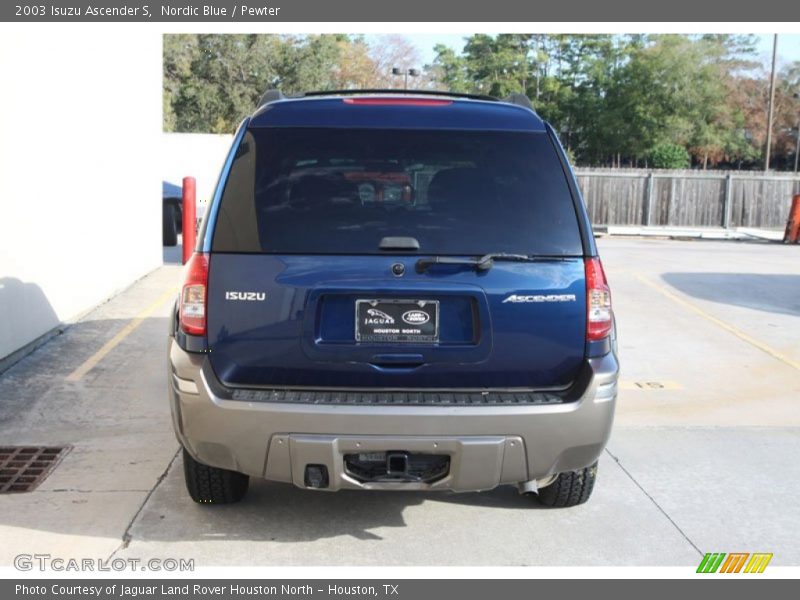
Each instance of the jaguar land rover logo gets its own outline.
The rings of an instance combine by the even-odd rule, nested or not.
[[[411,310],[406,312],[402,316],[402,320],[407,323],[413,325],[421,325],[426,323],[430,320],[430,316],[426,312],[418,310]]]
[[[371,308],[366,311],[368,316],[365,319],[365,324],[370,325],[390,325],[395,323],[395,319],[382,311],[374,308]]]
[[[574,294],[565,294],[535,295],[520,295],[514,294],[504,299],[502,303],[533,303],[556,302],[569,302],[577,300]]]

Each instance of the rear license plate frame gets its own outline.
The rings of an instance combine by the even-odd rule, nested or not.
[[[434,345],[439,343],[440,316],[439,311],[439,301],[430,299],[392,298],[360,298],[355,300],[355,339],[357,343],[399,344],[408,345]],[[373,309],[391,318],[391,323],[366,322],[368,309]],[[405,319],[411,313],[422,313],[428,316],[428,320],[416,323]],[[381,315],[374,315],[378,320]]]

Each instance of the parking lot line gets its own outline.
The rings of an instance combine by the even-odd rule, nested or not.
[[[112,350],[143,323],[145,319],[158,309],[168,300],[174,297],[177,291],[177,287],[172,287],[163,294],[155,301],[135,316],[126,326],[107,342],[102,347],[67,376],[66,380],[72,382],[79,381],[100,362]]]
[[[797,370],[800,370],[800,362],[797,361],[764,343],[750,336],[736,327],[721,320],[666,288],[652,281],[640,274],[636,274],[637,279],[651,288],[680,305],[707,320],[711,322],[772,357]]]

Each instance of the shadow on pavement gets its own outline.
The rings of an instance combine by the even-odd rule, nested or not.
[[[800,315],[800,275],[785,274],[723,273],[664,273],[661,278],[669,285],[686,294],[700,299],[762,311],[793,315]]]
[[[267,541],[282,543],[307,542],[344,535],[363,540],[384,539],[375,530],[386,527],[407,527],[403,514],[406,508],[429,502],[441,502],[483,508],[519,510],[538,506],[535,500],[519,495],[515,487],[504,486],[482,493],[366,491],[344,490],[333,493],[300,489],[290,484],[271,482],[251,478],[249,492],[239,504],[212,506],[194,504],[184,488],[182,465],[179,458],[150,501],[131,531],[134,540],[172,542],[200,539]]]
[[[31,332],[40,332],[40,336],[61,325],[59,319],[43,290],[36,283],[26,282],[10,277],[0,277],[0,374],[23,357],[20,348],[31,342]]]

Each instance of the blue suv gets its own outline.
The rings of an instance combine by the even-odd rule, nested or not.
[[[317,490],[432,490],[477,491],[512,483],[547,506],[573,506],[589,499],[596,477],[596,464],[612,428],[618,371],[610,293],[583,202],[566,156],[552,128],[537,115],[524,95],[505,99],[434,92],[360,91],[314,92],[288,98],[271,90],[239,127],[202,226],[196,251],[188,264],[169,339],[169,394],[175,431],[183,449],[186,485],[195,502],[220,504],[241,500],[251,476]]]

